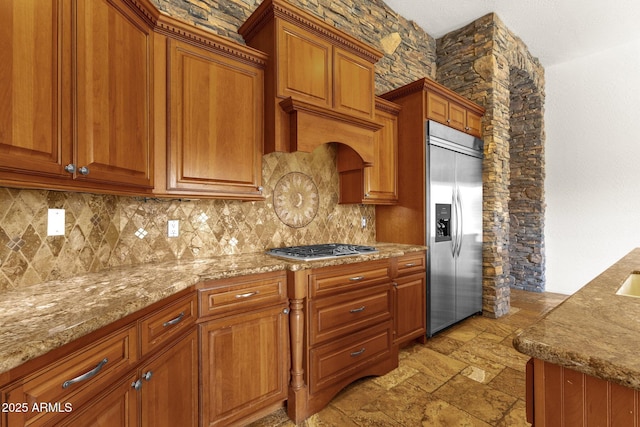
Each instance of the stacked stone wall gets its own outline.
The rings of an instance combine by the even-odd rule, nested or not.
[[[544,152],[542,148],[544,141],[542,115],[544,100],[544,70],[538,61],[531,56],[523,42],[512,34],[495,14],[489,14],[472,23],[437,40],[437,80],[451,89],[484,106],[486,111],[483,121],[483,137],[485,144],[485,158],[483,163],[484,195],[483,223],[484,235],[483,266],[483,309],[486,315],[500,317],[510,310],[510,286],[525,288],[523,279],[538,289],[544,289],[543,214]],[[534,163],[535,174],[527,167],[528,161]],[[527,202],[520,203],[523,194],[527,195]],[[518,177],[516,187],[512,182],[513,176]],[[512,249],[514,239],[519,246]],[[514,83],[515,76],[524,76]],[[538,129],[535,137],[531,129]],[[530,215],[530,209],[535,210],[535,215]],[[514,135],[518,139],[512,146]],[[519,80],[526,81],[526,88]],[[538,232],[537,240],[532,238]],[[512,204],[514,198],[519,200]]]
[[[513,68],[511,74],[511,98],[510,102],[511,120],[510,156],[511,160],[510,193],[509,212],[511,221],[509,252],[511,263],[512,286],[521,289],[539,292],[544,291],[545,278],[544,261],[544,215],[545,211],[544,188],[544,159],[543,96],[525,71]]]
[[[436,69],[436,41],[412,21],[406,19],[392,10],[382,1],[340,0],[336,1],[322,0],[289,0],[290,3],[318,17],[327,23],[367,43],[384,53],[384,57],[376,64],[376,93],[383,93],[426,76],[435,79]],[[152,0],[158,9],[169,15],[210,30],[217,34],[244,44],[242,37],[236,31],[258,6],[262,1],[250,0],[228,0],[224,1],[206,0]]]

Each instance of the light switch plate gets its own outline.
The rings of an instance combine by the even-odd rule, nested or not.
[[[65,209],[48,209],[47,236],[63,236],[65,233]]]

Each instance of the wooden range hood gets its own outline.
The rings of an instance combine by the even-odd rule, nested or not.
[[[270,55],[265,73],[265,153],[301,151],[310,152],[324,143],[336,142],[348,145],[360,155],[365,165],[371,165],[373,161],[374,133],[383,126],[374,121],[375,103],[374,79],[375,75],[375,64],[384,54],[282,0],[265,0],[238,30],[248,45]]]

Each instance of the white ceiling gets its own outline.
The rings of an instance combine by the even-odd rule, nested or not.
[[[640,1],[635,0],[429,0],[385,0],[387,5],[406,18],[414,21],[432,37],[438,38],[453,30],[457,29],[491,12],[495,12],[508,28],[525,42],[533,56],[537,57],[545,67],[595,53],[617,45],[640,39]]]

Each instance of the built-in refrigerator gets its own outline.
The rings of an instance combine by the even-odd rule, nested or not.
[[[433,121],[426,121],[426,186],[427,216],[426,239],[428,243],[427,262],[427,335],[431,336],[461,320],[482,311],[482,174],[483,140]]]

